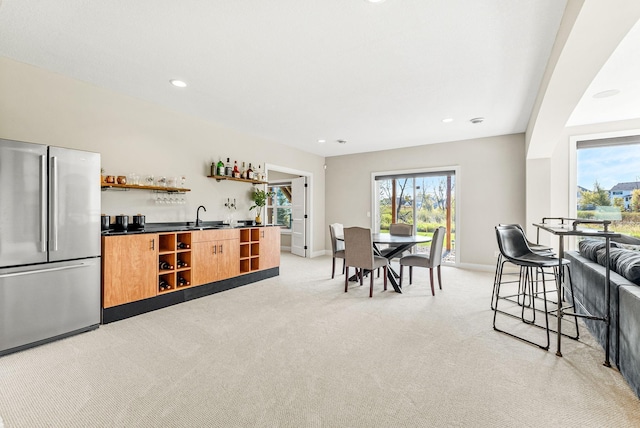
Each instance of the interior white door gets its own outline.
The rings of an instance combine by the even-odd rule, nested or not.
[[[291,253],[302,257],[306,257],[306,177],[303,176],[292,180],[292,224],[291,247]]]

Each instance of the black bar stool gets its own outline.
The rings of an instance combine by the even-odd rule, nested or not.
[[[496,226],[496,235],[501,257],[496,268],[496,272],[494,284],[494,296],[492,296],[492,309],[494,310],[493,329],[539,347],[548,351],[550,344],[550,331],[557,331],[550,328],[549,321],[549,314],[557,312],[557,309],[549,310],[548,305],[547,293],[555,290],[547,291],[546,276],[553,275],[557,287],[562,287],[562,274],[558,271],[559,261],[555,256],[536,253],[530,247],[522,229],[513,225]],[[521,319],[523,323],[544,329],[546,333],[546,343],[540,343],[496,327],[496,321],[498,313]],[[504,266],[507,261],[519,267],[519,277],[517,281],[502,281]],[[515,302],[521,310],[519,315],[498,309],[499,300],[511,299],[516,296]],[[516,293],[504,296],[500,295],[501,287],[504,283],[518,283]],[[536,324],[536,312],[542,312],[544,316],[544,325]],[[545,309],[536,308],[536,302],[540,298]],[[577,317],[575,317],[576,336],[571,338],[578,339],[578,330]],[[572,295],[573,290],[570,271],[568,276]],[[570,261],[563,259],[561,264],[568,267]],[[542,284],[542,291],[538,291],[538,284]]]

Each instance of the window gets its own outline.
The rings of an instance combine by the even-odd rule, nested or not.
[[[432,236],[437,227],[443,226],[448,230],[445,239],[445,261],[455,263],[455,171],[446,170],[437,172],[385,173],[374,174],[375,194],[375,224],[374,229],[380,232],[388,232],[391,223],[402,223],[414,225],[414,234]],[[426,252],[430,244],[415,247],[417,252]]]
[[[576,209],[578,218],[602,220],[611,220],[615,231],[640,237],[640,175],[638,168],[640,161],[640,136],[628,136],[595,140],[577,141],[577,192]]]
[[[267,217],[270,224],[278,225],[286,229],[291,229],[292,213],[292,196],[291,192],[292,188],[290,182],[286,183],[270,184],[268,190],[276,194],[268,200],[267,209]]]

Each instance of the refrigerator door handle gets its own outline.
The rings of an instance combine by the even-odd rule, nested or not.
[[[50,219],[51,217],[50,226],[50,246],[49,251],[58,251],[58,180],[57,157],[53,156],[49,159],[51,163],[50,168],[50,184],[51,188],[50,195]]]
[[[40,158],[40,248],[41,252],[47,252],[47,214],[46,210],[47,204],[47,195],[46,182],[47,178],[46,167],[46,156],[42,155]]]
[[[83,264],[72,265],[52,268],[33,270],[18,272],[6,274],[0,274],[0,278],[6,278],[41,273],[59,271],[80,268],[85,267],[89,267],[90,265],[82,263]]]

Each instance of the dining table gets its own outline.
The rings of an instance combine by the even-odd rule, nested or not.
[[[417,244],[431,242],[432,237],[420,235],[403,236],[397,235],[392,235],[388,233],[371,233],[374,255],[382,256],[386,258],[390,261],[395,257],[410,249]],[[399,281],[399,275],[392,267],[390,262],[387,272],[387,278],[397,293],[403,293]],[[391,249],[383,255],[381,252],[381,245],[388,245]],[[359,280],[355,274],[349,278],[350,282]],[[343,235],[337,235],[336,239],[344,241]],[[365,275],[369,274],[369,271],[365,271]]]

